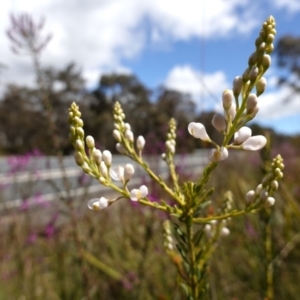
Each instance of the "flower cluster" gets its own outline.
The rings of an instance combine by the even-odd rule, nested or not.
[[[72,103],[69,112],[70,135],[69,137],[75,149],[74,157],[76,162],[82,169],[86,173],[95,178],[97,178],[102,185],[110,187],[122,195],[121,197],[113,199],[108,199],[104,197],[92,199],[88,202],[88,208],[95,210],[102,210],[120,198],[129,198],[133,201],[138,201],[141,199],[146,197],[148,193],[147,187],[143,185],[138,189],[128,190],[127,185],[133,176],[135,171],[135,170],[132,164],[128,164],[114,168],[112,166],[112,155],[110,151],[106,150],[102,152],[95,147],[95,142],[93,136],[88,136],[84,139],[85,136],[83,128],[83,122],[81,118],[81,114],[78,106],[74,103]],[[131,149],[134,139],[133,134],[128,123],[123,122],[124,117],[125,117],[120,106],[116,105],[115,126],[116,128],[113,133],[114,137],[118,141],[117,148],[130,155],[129,153],[136,153]],[[139,137],[137,140],[137,148],[140,155],[145,143],[144,137]],[[121,189],[111,181],[113,180],[119,181],[123,184],[123,189]]]
[[[218,162],[228,158],[228,148],[254,151],[259,150],[266,145],[266,138],[263,136],[251,136],[251,129],[244,125],[255,117],[259,110],[258,101],[258,97],[264,92],[267,83],[263,75],[269,67],[271,63],[270,53],[274,50],[273,41],[276,33],[275,26],[275,21],[273,17],[269,17],[263,25],[259,35],[255,42],[256,50],[249,56],[248,65],[242,76],[238,76],[234,79],[232,89],[224,91],[222,95],[222,102],[224,111],[223,115],[219,113],[215,114],[212,120],[213,127],[224,135],[223,144],[220,146],[210,139],[203,124],[193,122],[189,124],[188,129],[191,135],[202,140],[213,144],[216,148],[211,151],[209,158],[211,162]],[[257,93],[250,93],[254,87]],[[229,143],[233,137],[233,144]]]
[[[284,166],[282,157],[278,154],[273,160],[270,171],[264,177],[261,183],[256,187],[255,191],[251,190],[247,193],[245,198],[246,204],[248,209],[258,208],[261,206],[268,208],[274,205],[275,201],[275,197],[272,197],[274,193],[278,188],[279,184],[278,185],[278,180],[283,178],[283,172]]]

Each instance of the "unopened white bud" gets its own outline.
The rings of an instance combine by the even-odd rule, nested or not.
[[[204,141],[211,141],[211,139],[209,137],[203,124],[199,123],[198,123],[193,122],[188,125],[188,130],[190,134],[196,138],[198,138]]]
[[[237,76],[237,78],[236,76],[233,82],[233,93],[236,97],[237,96],[241,93],[241,91],[243,85],[243,81],[241,76]]]
[[[267,84],[267,80],[263,77],[262,77],[257,81],[256,86],[257,97],[258,96],[260,96],[265,90]]]
[[[74,153],[74,158],[76,162],[79,166],[82,166],[84,162],[84,160],[81,153],[77,151]]]
[[[234,144],[238,145],[241,144],[247,140],[251,137],[252,131],[249,127],[243,126],[234,134]]]
[[[231,120],[233,120],[236,114],[236,106],[235,102],[232,102],[232,103],[231,107],[227,110],[225,110],[225,118],[227,121],[229,116]]]
[[[279,185],[278,182],[279,181],[273,180],[272,179],[271,185],[272,189],[276,191],[277,190]]]
[[[100,171],[102,175],[102,176],[106,178],[108,174],[107,166],[106,165],[104,161],[101,161],[100,166]]]
[[[136,145],[138,150],[141,151],[142,151],[145,145],[145,140],[143,136],[138,136],[137,140],[136,141]]]
[[[263,188],[262,184],[259,184],[256,189],[255,193],[258,197],[260,195],[262,190],[263,190]]]
[[[130,164],[126,164],[125,168],[124,169],[124,178],[125,182],[128,182],[132,177],[135,171],[133,166]]]
[[[124,125],[126,130],[131,130],[131,125],[129,123],[125,123]]]
[[[264,207],[267,208],[268,208],[274,205],[275,203],[275,198],[271,197],[267,197],[267,198],[264,203]]]
[[[226,227],[222,227],[224,228],[221,228],[220,233],[221,236],[228,236],[230,234],[230,230]]]
[[[271,64],[271,59],[270,55],[266,54],[264,54],[262,60],[262,65],[264,69],[265,70],[269,68]]]
[[[250,72],[249,76],[251,81],[255,81],[258,75],[259,71],[258,67],[254,66],[253,66]]]
[[[266,200],[266,199],[268,196],[268,191],[265,189],[263,189],[260,194],[261,201],[262,200]]]
[[[267,141],[265,137],[261,135],[257,135],[259,136],[255,136],[251,137],[244,142],[241,146],[241,147],[243,150],[256,151],[261,149],[265,146]]]
[[[214,115],[212,120],[212,124],[218,131],[222,133],[225,132],[226,128],[226,122],[224,116],[218,113]]]
[[[255,200],[255,196],[256,196],[254,191],[252,190],[251,190],[246,194],[246,198],[245,201],[246,199],[246,204],[248,205],[252,204]]]
[[[112,160],[112,155],[110,151],[106,150],[104,151],[103,152],[103,160],[104,162],[107,167],[110,167]]]
[[[113,137],[114,137],[116,141],[120,142],[121,140],[121,135],[119,130],[115,129],[113,131]]]
[[[253,93],[249,95],[247,99],[246,105],[247,113],[250,114],[251,114],[257,105],[258,101],[257,96]]]
[[[93,150],[92,157],[93,155],[93,159],[97,165],[100,165],[102,159],[102,155],[101,151],[95,148]]]
[[[225,90],[222,95],[223,108],[226,110],[230,109],[231,106],[234,98],[233,91],[231,90]]]
[[[94,148],[95,146],[95,142],[93,137],[91,136],[87,136],[86,139],[86,143],[89,149],[90,148]]]
[[[134,140],[133,132],[129,129],[128,128],[125,132],[125,138],[129,140],[131,142],[135,141]]]
[[[84,146],[82,141],[78,139],[76,141],[76,150],[81,151],[85,150],[84,149]]]
[[[119,143],[116,144],[116,149],[119,153],[124,154],[128,153],[127,152],[123,145]]]

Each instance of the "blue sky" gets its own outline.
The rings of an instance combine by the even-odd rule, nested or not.
[[[53,38],[43,56],[42,64],[60,67],[74,60],[81,68],[89,86],[93,86],[101,74],[108,72],[124,72],[136,74],[144,84],[152,88],[162,85],[191,94],[199,110],[220,109],[220,102],[222,91],[227,88],[231,88],[231,83],[234,77],[242,74],[247,65],[248,56],[254,51],[254,41],[264,20],[271,14],[275,17],[277,25],[277,38],[286,34],[300,36],[300,0],[174,0],[64,0],[49,0],[45,1],[33,0],[11,0],[0,3],[0,41],[1,61],[7,65],[7,69],[0,76],[0,89],[4,89],[6,83],[11,82],[30,84],[34,83],[31,65],[27,57],[16,57],[11,53],[4,32],[9,25],[8,13],[30,12],[36,19],[42,16],[46,17],[45,33],[49,32],[53,33]],[[286,88],[277,89],[276,82],[279,72],[273,58],[273,64],[266,76],[268,83],[267,92],[259,99],[260,109],[256,121],[266,126],[271,126],[278,132],[290,134],[300,133],[300,96],[292,98],[288,103],[283,101],[291,92]]]

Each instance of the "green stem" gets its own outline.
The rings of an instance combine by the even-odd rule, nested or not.
[[[188,224],[189,221],[188,220],[186,224],[187,236],[188,246],[189,250],[190,266],[190,273],[189,271],[190,280],[189,284],[191,289],[191,293],[193,297],[194,300],[198,299],[199,293],[197,281],[196,272],[196,264],[195,257],[196,259],[195,246],[193,240],[193,232],[192,225]]]

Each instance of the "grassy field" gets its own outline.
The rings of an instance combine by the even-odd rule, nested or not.
[[[87,199],[83,197],[72,203],[53,202],[29,208],[12,209],[1,212],[0,225],[0,248],[1,264],[0,299],[6,300],[65,299],[143,299],[184,299],[179,291],[175,268],[165,252],[163,244],[162,224],[167,215],[122,200],[101,212],[89,211],[86,206]],[[299,263],[300,259],[300,174],[300,158],[298,150],[286,145],[277,150],[285,159],[285,177],[276,196],[276,205],[270,210],[234,219],[229,223],[230,235],[219,240],[216,251],[211,259],[209,269],[210,299],[264,299],[268,279],[266,274],[273,274],[274,299],[299,299],[300,283]],[[211,180],[211,185],[215,186],[215,192],[212,197],[212,205],[207,208],[207,213],[214,209],[228,189],[233,193],[233,207],[244,207],[244,194],[256,186],[263,176],[260,172],[260,154],[243,153],[221,163]],[[159,189],[153,185],[152,192],[153,197],[159,194]]]

